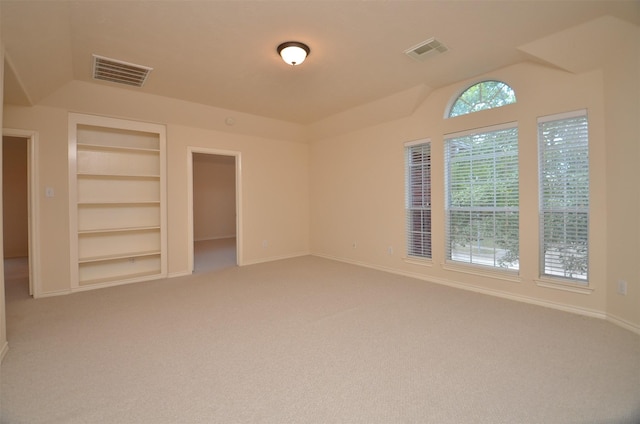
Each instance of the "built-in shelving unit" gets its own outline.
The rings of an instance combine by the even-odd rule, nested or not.
[[[165,127],[161,125],[79,114],[70,114],[69,129],[70,202],[72,290],[146,280],[166,276],[166,236]]]

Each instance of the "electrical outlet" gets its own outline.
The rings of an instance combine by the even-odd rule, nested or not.
[[[263,248],[267,248],[268,246],[268,240],[263,240],[262,242],[262,246]]]
[[[352,248],[355,249],[357,248],[357,242],[354,241],[352,244]]]
[[[626,295],[627,293],[627,282],[624,280],[618,280],[617,293],[620,295]]]
[[[394,251],[393,246],[389,246],[388,249],[388,253],[389,255],[393,255]]]

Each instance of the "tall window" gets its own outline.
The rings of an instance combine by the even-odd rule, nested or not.
[[[405,144],[406,157],[405,161],[406,175],[406,214],[407,236],[407,255],[411,257],[426,258],[431,258],[431,162],[430,141],[423,140],[416,142]]]
[[[495,108],[516,102],[516,98],[514,90],[508,85],[502,82],[489,80],[491,81],[483,81],[472,86],[465,90],[456,100],[451,107],[448,117],[453,117],[483,110]]]
[[[446,250],[447,260],[502,268],[519,269],[519,185],[518,162],[518,131],[515,123],[477,130],[481,132],[451,134],[445,141],[446,193]]]
[[[540,255],[541,275],[566,278],[585,283],[588,279],[589,185],[588,125],[586,111],[579,111],[574,113],[546,117],[538,119],[539,166],[541,250]]]

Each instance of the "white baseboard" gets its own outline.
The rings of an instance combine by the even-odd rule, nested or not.
[[[167,275],[167,278],[171,278],[178,277],[188,276],[193,274],[193,272],[189,271],[182,271],[178,272],[170,273]]]
[[[242,266],[251,265],[262,263],[272,262],[274,261],[294,258],[304,256],[310,255],[310,252],[299,252],[285,255],[275,256],[249,261],[244,261]]]
[[[36,295],[34,292],[34,299],[41,298],[52,297],[71,294],[73,290],[69,289],[64,289],[66,290],[62,290],[47,292],[41,292]]]
[[[166,272],[164,273],[151,275],[127,279],[111,281],[83,286],[75,287],[71,289],[71,293],[79,292],[88,291],[96,289],[106,288],[136,283],[148,281],[159,280],[168,278]]]
[[[640,326],[635,324],[616,316],[608,313],[606,319],[614,324],[640,335]]]
[[[251,261],[246,261],[241,264],[238,264],[238,266],[244,266],[271,262],[279,260],[289,259],[304,256],[310,255],[310,252],[299,252],[297,253],[277,256],[259,259]],[[178,271],[180,272],[170,273],[166,278],[171,278],[191,275],[194,273],[190,271]]]
[[[507,299],[563,311],[601,319],[608,319],[607,314],[600,311],[538,299],[526,296],[518,295],[497,290],[477,286],[446,279],[428,276],[422,274],[373,265],[366,263],[331,256],[322,254],[312,254],[315,256],[352,264],[390,273],[409,277],[455,288],[462,289],[479,293]]]

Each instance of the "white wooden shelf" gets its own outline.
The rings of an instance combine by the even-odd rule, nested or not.
[[[100,256],[81,258],[80,257],[78,261],[80,264],[87,263],[110,261],[122,259],[133,259],[141,257],[150,256],[156,256],[162,254],[159,250],[157,251],[132,252],[117,254]]]
[[[150,175],[134,174],[116,174],[94,173],[78,172],[77,175],[78,178],[94,178],[117,179],[159,179],[162,177],[159,175]]]
[[[126,274],[121,276],[113,276],[101,278],[97,278],[84,280],[79,283],[83,286],[92,285],[99,285],[101,286],[117,284],[124,280],[125,281],[141,281],[151,279],[157,277],[156,273],[152,271],[146,271],[148,272],[143,272]],[[109,283],[111,284],[104,284]]]
[[[77,143],[77,148],[84,150],[92,150],[119,151],[142,152],[158,153],[161,151],[156,148],[146,148],[116,145],[93,144],[87,143]]]
[[[70,136],[70,197],[72,249],[72,289],[94,285],[103,286],[166,276],[166,190],[165,149],[166,143],[165,128],[160,125],[87,115],[70,114],[69,132]]]
[[[79,206],[103,206],[110,205],[114,206],[121,205],[150,205],[154,204],[158,205],[162,202],[154,200],[139,200],[135,201],[130,201],[132,202],[124,201],[85,201],[76,203]]]
[[[78,236],[87,235],[93,235],[107,233],[135,232],[146,231],[160,231],[160,226],[149,226],[147,227],[129,227],[107,228],[90,229],[82,230],[78,230]]]

